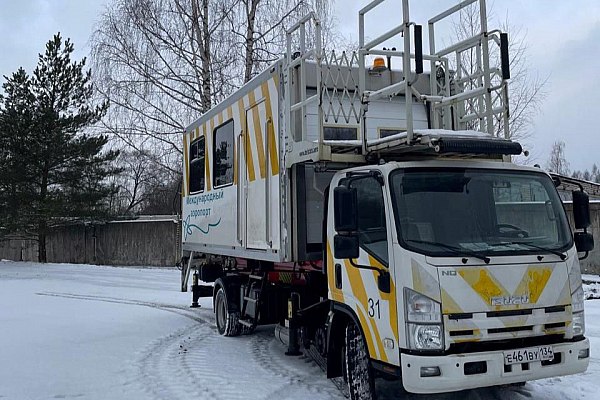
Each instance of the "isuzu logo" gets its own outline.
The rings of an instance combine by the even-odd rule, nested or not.
[[[493,306],[514,305],[518,305],[529,304],[530,300],[529,295],[525,295],[521,296],[499,296],[491,298],[491,305]]]

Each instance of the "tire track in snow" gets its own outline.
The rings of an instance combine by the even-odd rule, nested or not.
[[[343,399],[343,395],[332,383],[325,379],[321,369],[311,358],[305,355],[299,356],[286,356],[283,352],[283,347],[271,333],[263,331],[258,331],[252,336],[249,344],[253,358],[262,369],[273,376],[282,379],[281,386],[267,394],[263,399],[273,399],[294,397],[304,398],[309,394],[308,398]],[[319,381],[323,383],[314,383]]]
[[[169,304],[150,302],[128,299],[104,296],[84,295],[80,294],[53,292],[39,292],[35,294],[41,296],[57,297],[80,300],[104,302],[130,305],[143,306],[170,312],[186,317],[200,323],[205,323],[209,322],[213,319],[208,315],[205,317],[198,315],[200,313],[212,315],[212,311],[200,310],[198,309],[192,310],[188,307]]]
[[[200,325],[192,325],[156,341],[144,351],[137,364],[137,377],[145,392],[154,399],[174,400],[187,398],[225,400],[230,398],[220,390],[219,386],[230,383],[216,374],[203,374],[197,377],[193,370],[206,365],[207,360],[197,356],[203,352],[197,352],[198,347],[206,346],[206,340],[215,335],[213,331],[206,323]]]

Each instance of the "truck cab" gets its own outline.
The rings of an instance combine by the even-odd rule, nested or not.
[[[584,336],[583,294],[577,250],[560,197],[550,176],[538,169],[499,162],[442,160],[411,162],[395,162],[340,171],[332,180],[327,220],[327,268],[329,297],[334,301],[333,309],[348,314],[361,331],[368,356],[376,371],[401,376],[406,391],[418,393],[431,393],[513,383],[586,371],[589,361],[589,341]]]

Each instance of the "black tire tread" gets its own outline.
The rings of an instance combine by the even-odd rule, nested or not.
[[[219,319],[217,315],[215,319],[215,323],[220,334],[228,337],[239,336],[242,331],[242,326],[239,322],[239,312],[232,312],[228,310],[228,306],[227,295],[225,290],[222,286],[216,293],[214,306],[216,314],[220,311],[216,309],[219,304],[219,297],[223,297],[223,303],[222,303],[226,310],[226,316],[225,327],[219,327]]]
[[[362,335],[360,330],[354,323],[350,322],[346,328],[346,343],[345,350],[346,354],[345,358],[346,366],[345,370],[347,375],[346,380],[351,400],[375,400],[375,390],[373,373],[370,365],[368,352]]]

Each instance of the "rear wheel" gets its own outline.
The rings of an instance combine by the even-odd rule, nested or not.
[[[239,312],[231,312],[228,308],[228,301],[226,293],[222,286],[217,292],[214,302],[216,326],[219,333],[224,336],[235,336],[240,335]]]
[[[375,399],[375,392],[373,372],[370,366],[368,351],[364,340],[360,330],[354,323],[350,322],[346,328],[344,356],[345,362],[344,374],[351,400],[370,400]]]

